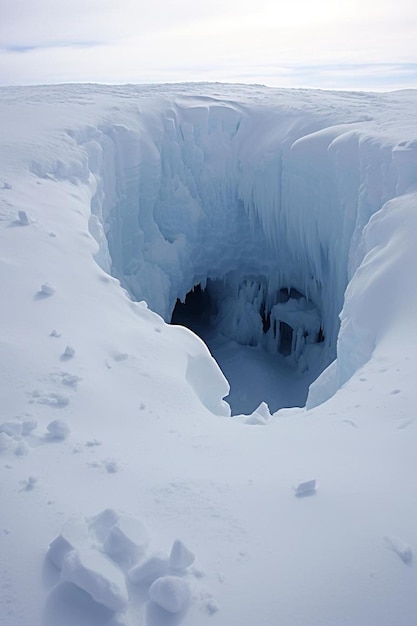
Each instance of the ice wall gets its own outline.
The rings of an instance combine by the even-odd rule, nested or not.
[[[76,139],[87,153],[96,189],[92,206],[94,233],[101,246],[97,259],[107,270],[111,259],[112,271],[137,300],[146,300],[150,307],[169,321],[177,298],[183,300],[195,284],[205,286],[208,280],[224,283],[221,297],[224,331],[238,340],[265,344],[266,349],[279,350],[279,341],[261,326],[262,308],[278,322],[288,320],[283,305],[278,306],[277,295],[282,288],[296,288],[305,298],[306,306],[293,314],[295,333],[293,356],[298,360],[306,344],[321,333],[322,350],[311,357],[320,360],[322,370],[335,358],[339,324],[346,286],[365,255],[363,231],[371,216],[410,182],[409,159],[391,142],[368,132],[366,121],[337,124],[337,117],[276,107],[266,111],[234,103],[193,97],[167,103],[143,113],[129,125],[103,125],[80,132]],[[242,285],[249,281],[260,287],[251,300],[242,296]],[[339,361],[343,362],[345,349],[343,341],[339,341]],[[306,321],[311,308],[311,323]]]

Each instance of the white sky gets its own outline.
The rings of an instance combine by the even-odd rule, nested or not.
[[[303,87],[383,89],[417,87],[417,0],[250,0],[142,0],[0,0],[0,85],[69,82],[141,83],[146,82],[208,81],[250,82],[281,86]]]

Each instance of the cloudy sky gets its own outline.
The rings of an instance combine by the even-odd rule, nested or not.
[[[274,86],[373,89],[377,90],[417,87],[417,0],[253,0],[0,0],[0,85],[75,82],[133,83],[192,81],[210,81],[260,83]]]

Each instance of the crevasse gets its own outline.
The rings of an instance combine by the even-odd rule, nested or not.
[[[364,122],[337,124],[337,120],[315,114],[276,108],[266,113],[233,103],[194,99],[181,104],[169,102],[136,116],[130,127],[113,124],[80,131],[75,138],[87,153],[94,189],[91,230],[101,246],[96,259],[105,269],[112,272],[135,299],[147,301],[149,307],[169,322],[178,299],[183,302],[196,285],[208,290],[214,304],[210,312],[220,332],[242,344],[261,346],[280,357],[301,375],[309,370],[308,384],[335,359],[345,287],[363,258],[362,233],[371,216],[398,192],[399,177],[391,145],[366,134]]]

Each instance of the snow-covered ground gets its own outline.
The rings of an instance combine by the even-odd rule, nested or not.
[[[417,576],[412,554],[417,545],[416,463],[417,283],[417,90],[380,94],[268,89],[260,86],[192,84],[113,87],[89,85],[0,89],[0,271],[2,290],[0,309],[0,624],[7,626],[205,626],[313,626],[412,626],[417,612]],[[230,406],[224,401],[230,387],[204,343],[188,329],[168,324],[174,312],[200,331],[231,382]]]

